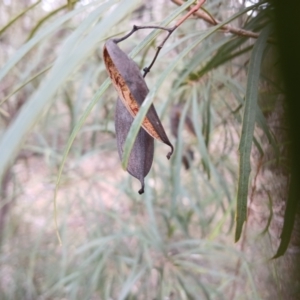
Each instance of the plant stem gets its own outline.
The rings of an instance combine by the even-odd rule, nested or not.
[[[229,32],[236,35],[248,37],[253,38],[258,38],[259,34],[259,33],[254,32],[235,27],[229,25],[225,25],[220,29]],[[202,10],[197,10],[199,11],[193,11],[197,17],[201,18],[207,22],[212,25],[216,25],[220,23],[221,23],[221,21],[214,19],[211,15],[206,12]],[[180,6],[184,3],[182,0],[170,0],[174,3]],[[274,39],[270,38],[269,37],[268,42],[274,43]]]
[[[188,17],[200,9],[200,7],[204,4],[206,0],[200,0],[190,11],[177,22],[175,26],[176,28],[180,26]]]
[[[157,51],[149,67],[145,67],[143,70],[144,72],[143,76],[145,79],[145,77],[150,71],[158,56],[158,55],[165,43],[171,35],[187,18],[194,13],[204,4],[206,0],[200,0],[190,11],[179,20],[177,22],[175,26],[167,30],[168,31],[168,35],[166,37],[162,42],[157,48]]]
[[[160,29],[168,31],[172,30],[172,28],[168,28],[159,26],[152,25],[148,26],[139,26],[133,25],[133,27],[131,31],[126,35],[122,37],[117,39],[113,39],[114,42],[117,43],[121,42],[128,38],[129,37],[135,32],[141,29]]]
[[[187,18],[198,10],[204,4],[206,0],[200,0],[190,11],[179,20],[177,22],[175,26],[171,28],[169,28],[158,26],[138,26],[134,25],[131,31],[126,35],[122,37],[117,39],[112,40],[116,43],[123,41],[129,37],[135,32],[141,29],[159,29],[163,30],[168,31],[168,35],[166,37],[158,47],[154,57],[150,65],[149,66],[144,68],[143,70],[144,72],[143,76],[145,79],[145,76],[149,73],[157,58],[159,53],[163,47],[165,43],[171,35]]]
[[[157,58],[159,53],[164,45],[165,43],[173,32],[177,27],[178,26],[174,26],[174,27],[169,29],[168,31],[168,35],[166,37],[162,42],[157,48],[157,49],[156,53],[150,65],[149,66],[144,68],[143,70],[144,72],[143,76],[145,79],[145,76],[149,73]]]

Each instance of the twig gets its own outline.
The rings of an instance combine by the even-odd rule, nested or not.
[[[133,25],[133,29],[126,35],[120,38],[114,39],[112,40],[116,43],[122,42],[123,41],[129,37],[135,32],[141,29],[160,29],[168,31],[172,30],[172,28],[168,28],[159,26],[152,25],[148,26],[141,26]]]
[[[143,70],[144,72],[143,77],[145,77],[150,71],[158,56],[158,55],[165,43],[173,32],[191,15],[194,13],[196,13],[206,0],[200,0],[194,7],[190,9],[188,13],[181,18],[181,19],[177,21],[174,27],[170,28],[163,27],[159,26],[138,26],[134,25],[132,30],[126,35],[122,37],[117,39],[113,39],[114,43],[118,43],[125,40],[135,32],[141,29],[159,29],[163,30],[168,31],[168,35],[166,37],[158,47],[155,55],[150,65],[149,66],[144,68]]]
[[[168,32],[169,32],[165,39],[162,42],[157,48],[156,54],[155,55],[150,65],[149,66],[144,68],[143,70],[144,72],[143,76],[145,79],[145,77],[150,71],[157,58],[159,53],[167,40],[173,32],[177,27],[175,25],[174,27],[169,29]]]
[[[200,0],[194,7],[190,9],[190,11],[179,20],[176,23],[174,27],[169,29],[168,32],[169,32],[165,39],[162,42],[158,47],[157,51],[149,67],[145,67],[143,70],[144,72],[143,77],[145,77],[152,67],[160,51],[164,45],[167,40],[174,31],[191,15],[199,10],[201,6],[205,3],[206,0]]]
[[[159,29],[163,30],[168,31],[168,35],[167,36],[163,41],[157,48],[157,51],[149,67],[145,67],[143,70],[144,72],[143,77],[145,77],[152,67],[159,53],[167,39],[169,38],[172,33],[177,27],[175,26],[171,28],[169,28],[158,26],[139,26],[133,25],[133,27],[131,31],[126,35],[122,37],[117,39],[113,39],[113,41],[116,43],[123,41],[133,34],[135,32],[141,29]]]
[[[234,27],[226,24],[221,29],[236,35],[254,38],[258,38],[259,34],[260,33],[257,33],[239,28]],[[211,16],[202,10],[199,10],[193,13],[200,18],[204,20],[212,25],[217,25],[221,23],[221,21],[215,19]],[[170,0],[174,3],[180,6],[181,5],[184,3],[182,0]]]
[[[190,11],[177,22],[175,26],[176,28],[180,26],[188,17],[194,13],[196,13],[205,2],[207,0],[200,0],[194,7],[190,9]],[[184,4],[183,1],[181,5]]]
[[[157,48],[157,50],[153,59],[149,67],[147,67],[143,69],[144,73],[143,77],[147,77],[146,76],[150,71],[150,70],[155,62],[158,55],[160,51],[164,45],[167,40],[174,31],[191,15],[196,12],[202,6],[206,0],[200,0],[190,11],[179,20],[176,22],[175,26],[171,28],[168,30],[169,32],[165,39],[162,42]]]

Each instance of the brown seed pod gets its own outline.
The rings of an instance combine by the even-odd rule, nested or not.
[[[104,61],[109,75],[118,94],[124,105],[133,118],[136,116],[142,103],[145,99],[149,91],[145,81],[141,74],[138,65],[124,53],[113,40],[108,40],[105,44],[103,52]],[[167,156],[169,159],[173,152],[173,146],[170,142],[166,134],[155,109],[153,105],[151,105],[141,126],[154,138],[163,142],[171,147],[171,153],[170,151]]]
[[[132,149],[128,162],[127,171],[141,182],[141,189],[139,190],[139,194],[144,193],[144,178],[149,172],[152,165],[154,152],[154,139],[142,128],[140,128]],[[123,153],[123,147],[132,123],[134,119],[125,107],[122,101],[118,98],[116,107],[115,116],[115,126],[116,132],[117,146],[120,158],[122,161]]]

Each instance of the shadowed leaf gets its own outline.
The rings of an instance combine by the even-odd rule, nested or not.
[[[237,242],[241,236],[243,225],[246,220],[247,214],[247,203],[249,179],[251,169],[250,160],[254,129],[256,118],[256,112],[258,93],[258,89],[260,70],[261,63],[263,54],[269,33],[269,29],[267,27],[261,34],[254,46],[250,61],[249,67],[247,87],[242,129],[241,138],[239,148],[240,155],[239,172],[239,177],[237,197],[236,220],[236,224],[235,241]]]

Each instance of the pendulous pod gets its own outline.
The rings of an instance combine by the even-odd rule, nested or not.
[[[108,40],[105,44],[103,54],[105,65],[109,75],[118,94],[124,105],[132,117],[134,118],[138,112],[141,105],[145,99],[149,91],[145,81],[136,63],[125,54],[118,46],[114,40]],[[167,136],[155,109],[153,105],[151,105],[144,120],[143,121],[142,126],[152,137],[161,141],[170,146],[171,150],[167,156],[169,159],[173,152],[173,146],[170,142]]]
[[[141,127],[139,131],[135,141],[128,161],[127,170],[131,175],[138,179],[141,183],[141,189],[139,190],[139,194],[144,193],[144,178],[149,172],[152,165],[154,152],[154,139]],[[132,123],[134,119],[129,112],[128,112],[120,98],[118,97],[115,114],[115,125],[117,144],[118,151],[120,159],[122,160],[123,154],[123,147]]]

